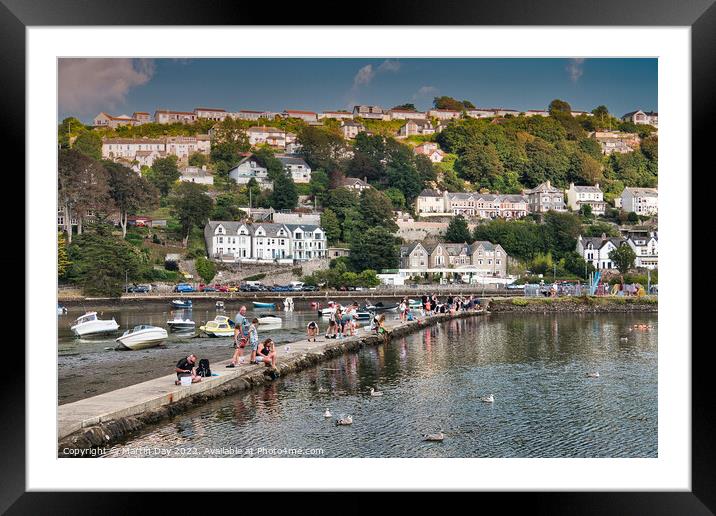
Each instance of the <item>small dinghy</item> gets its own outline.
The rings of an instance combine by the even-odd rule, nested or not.
[[[215,306],[217,310],[224,310],[225,306],[224,302],[222,301],[217,301]]]
[[[159,327],[148,325],[139,325],[127,331],[120,337],[115,340],[125,348],[132,350],[138,350],[153,347],[158,345],[168,337],[167,331]]]
[[[192,308],[192,301],[190,300],[171,300],[171,305],[176,308]]]
[[[274,316],[263,316],[258,318],[259,324],[262,325],[272,325],[276,324],[280,325],[282,323],[282,319],[280,317]]]
[[[255,302],[252,302],[254,307],[257,308],[266,308],[275,309],[275,304],[273,303],[259,302],[253,301]]]
[[[176,317],[172,320],[168,320],[167,325],[171,331],[175,332],[183,332],[195,329],[195,321],[188,319],[183,319],[180,317]]]
[[[67,314],[67,308],[58,304],[57,307],[57,315],[60,315]]]
[[[385,305],[384,303],[379,302],[374,305],[366,305],[365,309],[369,311],[381,312],[396,311],[398,307],[398,303]]]

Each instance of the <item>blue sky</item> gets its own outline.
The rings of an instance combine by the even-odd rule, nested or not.
[[[157,109],[192,110],[196,107],[217,107],[229,110],[252,109],[281,111],[287,109],[319,111],[350,108],[354,104],[376,104],[387,108],[404,103],[413,103],[420,109],[430,108],[434,96],[445,95],[469,100],[479,107],[503,107],[521,110],[546,108],[551,99],[559,98],[568,101],[574,109],[589,111],[603,103],[616,116],[638,109],[658,111],[657,98],[658,59],[591,58],[587,59],[527,59],[523,58],[427,59],[395,58],[369,59],[268,59],[207,59],[59,59],[59,120],[73,115],[88,123],[100,110],[116,115],[142,111],[153,113]]]

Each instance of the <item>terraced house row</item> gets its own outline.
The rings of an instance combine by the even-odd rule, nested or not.
[[[498,244],[494,244],[488,241],[476,241],[471,244],[463,243],[421,242],[415,242],[400,248],[400,269],[418,273],[453,271],[470,272],[483,276],[502,277],[507,277],[508,256],[504,249]]]
[[[327,257],[327,242],[324,230],[317,225],[309,224],[249,223],[230,221],[209,221],[204,228],[204,237],[209,258],[218,261],[233,263],[242,263],[271,262],[287,264]]]

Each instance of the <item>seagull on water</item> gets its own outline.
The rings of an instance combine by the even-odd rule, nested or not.
[[[324,414],[324,417],[327,418],[331,418],[332,416],[332,415],[329,409],[327,408]]]
[[[480,401],[486,403],[494,403],[494,398],[493,394],[489,394],[488,396],[484,396],[480,398]]]

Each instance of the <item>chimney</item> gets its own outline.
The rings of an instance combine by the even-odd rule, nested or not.
[[[606,240],[607,238],[605,233],[604,234],[603,232],[601,236],[602,240]]]
[[[364,176],[364,180],[363,180],[367,185],[367,176]]]

